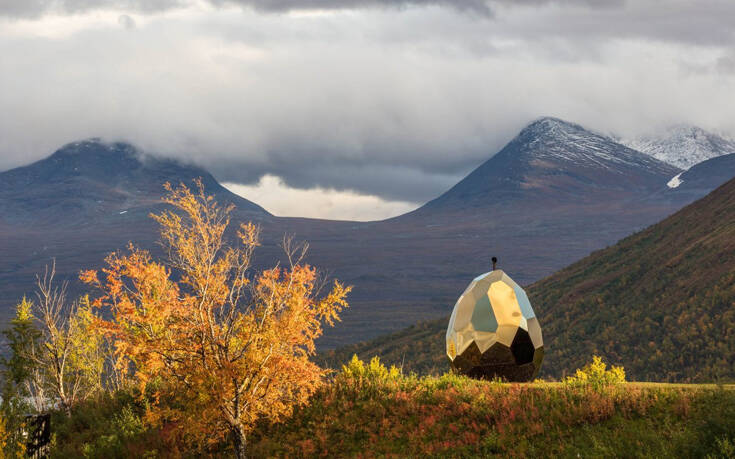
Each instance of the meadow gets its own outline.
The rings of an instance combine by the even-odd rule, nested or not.
[[[735,453],[735,385],[673,384],[613,381],[592,373],[589,364],[583,371],[589,376],[583,380],[574,377],[562,382],[538,381],[520,384],[475,380],[450,373],[439,376],[404,375],[398,368],[387,368],[376,359],[368,363],[353,359],[288,419],[278,423],[260,422],[250,437],[248,448],[250,457],[653,457],[733,457]],[[146,405],[136,397],[119,394],[114,398],[86,403],[70,418],[58,415],[53,457],[177,457],[191,454],[177,448],[176,440],[165,431],[146,428],[143,420]],[[212,457],[227,457],[226,443],[196,453]]]

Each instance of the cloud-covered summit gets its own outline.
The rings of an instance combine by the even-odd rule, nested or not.
[[[417,0],[401,2],[382,0],[104,0],[5,0],[0,9],[0,170],[31,163],[66,143],[94,136],[131,142],[145,150],[193,162],[212,171],[221,181],[256,186],[267,176],[289,188],[349,191],[393,201],[420,203],[436,197],[500,149],[530,121],[541,114],[551,114],[602,132],[613,132],[628,137],[675,122],[693,123],[709,130],[735,133],[735,108],[728,95],[735,93],[735,74],[730,65],[735,47],[735,3],[723,0],[619,1],[567,0]]]

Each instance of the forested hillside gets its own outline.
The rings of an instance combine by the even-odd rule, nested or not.
[[[712,193],[661,222],[622,240],[614,246],[601,250],[530,286],[528,292],[543,329],[546,353],[540,376],[547,378],[559,378],[581,365],[590,354],[599,354],[611,362],[623,365],[632,380],[646,380],[691,382],[735,380],[735,180],[731,180]],[[385,361],[403,366],[405,371],[442,372],[448,368],[444,350],[444,337],[447,319],[417,324],[400,332],[358,345],[346,347],[322,356],[330,365],[345,361],[354,353],[364,358],[377,354]],[[447,304],[447,315],[453,305]]]

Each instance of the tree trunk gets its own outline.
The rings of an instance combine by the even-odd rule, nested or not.
[[[62,408],[63,408],[68,418],[72,417],[71,416],[71,405],[67,399],[63,392],[60,392],[59,396]]]
[[[235,451],[235,455],[237,459],[246,459],[246,437],[245,433],[242,429],[237,427],[233,427],[232,430],[233,440],[233,444]]]

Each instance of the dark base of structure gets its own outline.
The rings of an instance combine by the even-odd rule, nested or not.
[[[473,367],[465,372],[453,368],[454,371],[476,379],[490,380],[494,380],[498,379],[509,382],[527,382],[533,380],[536,372],[535,366],[531,363],[522,365],[509,364],[501,365],[492,365]]]
[[[523,346],[516,346],[515,342],[510,348],[496,343],[482,354],[474,341],[462,354],[456,356],[450,364],[453,371],[473,378],[489,380],[500,379],[510,382],[525,382],[533,380],[538,374],[544,352],[543,347],[534,350],[529,341],[527,345],[524,341]]]

